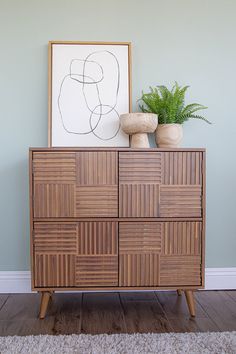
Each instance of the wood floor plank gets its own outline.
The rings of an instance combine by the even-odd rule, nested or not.
[[[37,318],[39,310],[40,300],[40,295],[38,294],[11,294],[8,298],[0,313],[0,320],[5,320],[9,321],[14,320],[34,319]]]
[[[49,334],[53,334],[54,317],[48,316],[43,320],[38,319],[39,306],[40,302],[40,294],[11,294],[8,298],[0,313],[0,336],[11,335],[28,335]]]
[[[180,296],[179,297],[175,291],[164,291],[160,292],[155,292],[158,301],[162,307],[172,327],[175,332],[194,332],[215,331],[219,330],[215,323],[211,320],[207,314],[200,305],[196,301],[196,317],[191,317],[189,313],[185,297],[184,295]]]
[[[126,325],[127,329],[127,333],[150,333],[148,332],[159,333],[170,332],[173,330],[170,324],[161,307],[156,300],[156,298],[153,292],[142,292],[138,293],[120,293],[121,302],[123,307],[125,318]]]
[[[223,292],[226,294],[235,301],[236,301],[236,290],[228,290]]]
[[[45,317],[45,319],[41,320],[36,317],[35,319],[21,320],[0,320],[0,336],[13,336],[15,335],[22,336],[46,334],[53,335],[54,333],[53,329],[54,323],[54,318],[50,316],[51,317]]]
[[[0,312],[1,310],[5,304],[9,296],[8,294],[0,294]]]
[[[184,294],[182,296],[178,296],[176,291],[156,291],[155,294],[157,298],[157,299],[163,308],[168,318],[178,318],[184,316],[190,317],[189,312],[186,300]],[[196,317],[206,318],[207,316],[205,312],[200,305],[196,303]],[[196,291],[195,293],[194,291],[194,297],[195,295]]]
[[[67,334],[78,333],[94,334],[101,333],[168,332],[227,331],[236,330],[236,291],[200,291],[195,293],[196,303],[196,319],[190,317],[186,303],[185,296],[177,296],[176,291],[160,292],[149,292],[96,293],[55,293],[49,305],[47,316],[42,320],[38,319],[40,300],[39,294],[5,294],[0,296],[0,336],[11,335]]]
[[[58,334],[66,335],[69,334],[77,334],[81,333],[81,324],[82,302],[82,293],[72,293],[68,294],[65,293],[61,294],[53,294],[52,304],[48,311],[48,315],[54,317],[53,334],[57,335]]]
[[[87,333],[94,334],[105,333],[109,334],[114,333],[125,333],[126,329],[123,311],[120,302],[118,293],[83,293],[82,312],[82,322],[81,333]]]
[[[223,291],[203,291],[196,294],[196,299],[199,304],[203,307],[205,311],[211,319],[216,324],[220,331],[232,331],[236,330],[236,308],[235,301]]]

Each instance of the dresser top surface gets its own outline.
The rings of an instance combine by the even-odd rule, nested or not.
[[[140,148],[136,149],[128,147],[30,147],[29,150],[33,152],[39,152],[68,151],[68,152],[73,151],[110,151],[131,152],[173,152],[195,152],[193,151],[200,152],[204,152],[207,150],[204,148]]]

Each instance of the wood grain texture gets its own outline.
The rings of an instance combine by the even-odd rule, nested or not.
[[[92,152],[83,152],[76,152],[76,162],[77,166],[76,170],[77,174],[77,185],[115,185],[118,183],[117,160],[118,155],[117,152],[108,151],[106,152],[100,152],[96,151]]]
[[[173,151],[175,152],[162,152],[162,184],[169,185],[201,185],[202,183],[201,163],[202,157],[202,152],[185,152],[177,151],[179,152]]]
[[[201,238],[202,222],[191,222],[186,221],[186,222],[163,222],[162,246],[163,247],[162,252],[163,255],[201,255]]]
[[[161,253],[162,243],[162,233],[163,225],[162,223],[150,222],[143,223],[139,222],[121,222],[119,228],[119,250],[120,254],[127,254],[144,253],[142,254],[149,253],[147,254],[154,253]]]
[[[39,152],[33,152],[33,167],[34,183],[51,183],[56,184],[54,183],[69,184],[74,184],[76,180],[76,162],[75,158],[76,154],[73,152],[49,152],[45,153]]]
[[[172,327],[174,332],[182,333],[187,332],[198,332],[219,331],[219,328],[215,322],[207,314],[204,309],[204,305],[202,306],[196,302],[196,316],[193,320],[188,314],[188,308],[187,303],[184,296],[176,296],[176,293],[172,291],[159,291],[155,292],[158,302],[161,306],[169,321]],[[196,293],[200,295],[200,296],[206,292],[202,291]],[[209,291],[208,293],[209,295],[213,292]]]
[[[131,288],[173,288],[194,289],[203,285],[204,261],[205,179],[204,149],[167,149],[133,150],[126,148],[54,148],[52,149],[31,149],[31,185],[30,189],[33,213],[31,215],[32,235],[33,273],[35,277],[33,288],[48,290],[52,288],[68,289]]]
[[[236,320],[236,304],[234,300],[229,296],[226,291],[204,291],[195,293],[195,297],[196,301],[204,310],[207,314],[214,322],[216,324],[220,331],[235,331],[236,323],[235,318]]]
[[[34,263],[35,269],[35,287],[64,287],[75,286],[75,256],[66,254],[35,254],[35,265]]]
[[[159,255],[161,251],[162,223],[120,223],[119,232],[119,286],[159,286]]]
[[[57,217],[55,218],[64,217],[75,217],[75,189],[73,184],[67,184],[39,183],[35,183],[34,188],[34,217],[41,218],[46,218]]]
[[[159,184],[120,184],[119,191],[119,217],[159,217]]]
[[[144,286],[142,287],[149,286],[159,286],[159,255],[154,253],[147,254],[149,253],[137,254],[120,254],[119,259],[119,286],[129,286],[133,287]]]
[[[98,286],[118,286],[118,255],[113,256],[109,255],[104,255],[94,256],[88,255],[90,256],[77,256],[76,259],[76,270],[75,268],[76,278],[75,285],[79,287],[80,286],[85,286],[89,287]]]
[[[39,218],[84,217],[82,216],[95,217],[109,216],[114,217],[118,216],[118,170],[117,159],[118,153],[114,151],[99,151],[67,152],[33,152],[33,163],[34,217]]]
[[[199,256],[177,255],[179,256],[173,255],[160,255],[160,285],[166,286],[171,285],[181,286],[192,285],[201,285],[201,257]]]
[[[36,222],[34,225],[34,250],[36,254],[72,254],[76,255],[78,248],[78,227],[77,223],[62,223],[58,222],[48,223],[43,223]]]
[[[185,295],[186,299],[190,314],[193,317],[195,317],[196,313],[195,309],[194,294],[192,290],[185,290]]]
[[[188,186],[173,186],[161,185],[160,190],[160,217],[202,217],[202,193],[201,186],[194,186],[196,185]]]
[[[105,221],[97,222],[90,222],[80,222],[79,225],[78,250],[78,255],[118,255],[118,222],[103,222]]]
[[[236,331],[236,300],[236,291],[195,291],[196,307],[196,316],[193,320],[188,314],[188,309],[184,296],[178,297],[176,291],[144,292],[130,292],[116,293],[55,293],[53,300],[49,305],[48,313],[43,321],[37,318],[40,297],[38,293],[24,294],[11,294],[5,302],[6,295],[0,294],[0,303],[4,304],[0,312],[0,335],[5,336],[22,335],[20,336],[47,334],[51,335],[68,334],[129,333],[192,332]]]
[[[82,314],[82,322],[81,333],[88,334],[86,333],[101,334],[122,333],[126,333],[127,330],[124,319],[124,315],[122,307],[118,293],[107,293],[102,292],[98,293],[83,293]],[[104,354],[105,354],[106,350],[105,349]]]
[[[158,333],[173,332],[173,329],[170,324],[168,319],[165,314],[161,306],[157,301],[154,292],[122,292],[120,295],[121,303],[123,308],[125,321],[127,329],[127,333]]]
[[[75,271],[76,275],[76,286],[86,286],[90,287],[95,286],[118,286],[118,223],[114,222],[94,222],[79,222],[79,240],[78,255],[76,258],[76,267]]]
[[[40,310],[39,317],[40,319],[44,319],[46,314],[49,302],[51,295],[51,293],[46,291],[47,292],[42,292],[41,295],[41,299]]]
[[[127,183],[136,184],[141,183],[150,184],[156,184],[161,183],[161,169],[162,153],[154,152],[147,155],[145,152],[135,152],[131,153],[121,152],[119,155],[119,180],[121,184],[129,184]]]
[[[79,217],[118,217],[118,186],[114,185],[109,186],[108,185],[104,186],[76,186],[76,216]]]

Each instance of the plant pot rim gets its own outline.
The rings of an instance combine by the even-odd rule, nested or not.
[[[177,123],[166,123],[162,124],[160,123],[158,124],[159,128],[161,126],[183,126],[183,124]]]

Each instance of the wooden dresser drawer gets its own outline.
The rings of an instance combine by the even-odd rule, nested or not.
[[[119,222],[119,238],[118,234],[118,222],[104,221],[83,221],[79,222],[34,222],[34,253],[35,287],[89,287],[104,286],[139,287],[172,286],[201,285],[201,271],[202,223],[190,221],[168,222]],[[118,280],[118,262],[119,264],[119,283]]]
[[[151,152],[147,154],[146,152],[119,152],[119,217],[202,217],[202,157],[201,152]]]
[[[118,222],[101,221],[93,222],[94,221],[85,222],[34,222],[34,259],[35,287],[79,287],[84,286],[88,287],[99,286],[118,286]]]
[[[118,217],[118,183],[117,160],[118,153],[111,151],[102,152],[90,151],[84,151],[80,152],[33,152],[33,210],[35,218],[49,218],[92,217]]]
[[[202,233],[202,222],[180,221],[178,222],[121,222],[119,228],[119,285],[122,286],[140,287],[145,286],[183,286],[190,285],[201,286],[201,275]]]

